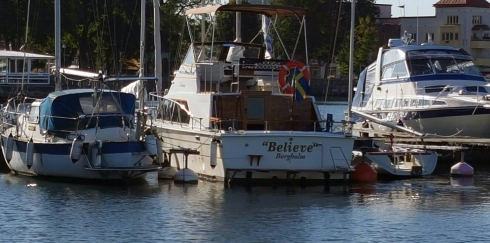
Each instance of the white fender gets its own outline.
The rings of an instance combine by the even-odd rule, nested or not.
[[[158,163],[161,164],[164,162],[163,151],[163,145],[161,140],[160,139],[156,139],[156,145],[157,151]]]
[[[210,145],[210,165],[213,169],[217,164],[217,141],[212,141]]]
[[[72,163],[76,163],[81,157],[82,152],[83,148],[83,140],[78,136],[73,140],[70,152],[70,157],[72,161]]]
[[[145,136],[145,144],[147,151],[149,154],[150,155],[157,155],[157,148],[156,139],[154,135],[153,134],[149,134]]]
[[[33,164],[34,146],[34,144],[32,138],[31,138],[27,144],[26,153],[26,164],[28,169],[30,169]]]
[[[10,134],[7,138],[5,148],[5,157],[8,163],[9,162],[10,162],[12,158],[13,152],[13,148],[14,140],[12,134]]]
[[[102,142],[101,140],[97,140],[91,143],[90,142],[90,146],[91,162],[93,167],[101,167],[101,158],[102,152],[101,150],[102,146]]]

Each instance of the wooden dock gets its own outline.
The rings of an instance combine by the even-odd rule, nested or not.
[[[406,148],[412,148],[432,150],[439,154],[439,160],[438,167],[449,167],[456,163],[461,161],[461,155],[464,153],[463,157],[465,161],[474,166],[479,166],[483,168],[490,168],[490,138],[479,138],[455,136],[438,136],[428,135],[420,137],[412,135],[407,133],[395,131],[375,131],[371,129],[354,129],[352,133],[357,134],[364,133],[364,135],[368,134],[368,136],[360,136],[357,140],[357,144],[365,144],[368,140],[379,141],[389,144],[391,141],[390,137],[392,134],[392,143],[394,145]]]

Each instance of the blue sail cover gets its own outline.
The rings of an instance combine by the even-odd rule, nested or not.
[[[94,90],[90,89],[75,89],[71,90],[51,92],[42,102],[40,106],[40,129],[55,133],[64,133],[80,129],[94,128],[96,125],[100,128],[114,127],[133,126],[133,118],[135,110],[135,96],[131,94],[114,91],[104,90],[99,91],[98,96],[100,98],[94,100]],[[94,106],[94,102],[98,102],[98,110]],[[87,116],[82,119],[78,119],[82,115]]]

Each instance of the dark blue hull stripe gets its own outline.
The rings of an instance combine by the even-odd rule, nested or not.
[[[484,77],[468,75],[464,74],[434,74],[432,75],[416,76],[412,77],[396,79],[394,80],[385,80],[380,82],[381,85],[390,84],[404,83],[409,82],[432,81],[456,80],[459,81],[465,80],[466,81],[474,81],[487,83]]]
[[[143,142],[133,141],[135,142],[109,142],[103,143],[102,150],[102,154],[117,153],[138,153],[146,151],[146,148]],[[34,152],[36,153],[55,155],[69,155],[71,148],[71,144],[47,144],[38,143],[34,144]],[[14,151],[25,152],[27,147],[27,142],[22,141],[14,140]],[[88,153],[88,143],[84,143],[84,149],[85,153]],[[2,142],[4,145],[7,137],[2,137]]]

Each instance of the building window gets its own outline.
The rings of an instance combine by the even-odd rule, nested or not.
[[[472,16],[472,24],[481,24],[482,22],[482,16]]]
[[[434,33],[426,33],[425,37],[425,41],[429,41],[429,36],[431,40],[434,40]]]
[[[442,32],[441,35],[441,40],[446,41],[454,40],[458,40],[459,35],[457,34],[459,33]]]
[[[412,40],[416,42],[417,42],[417,33],[411,33],[412,37]]]
[[[447,16],[447,24],[458,24],[459,22],[459,16]]]

